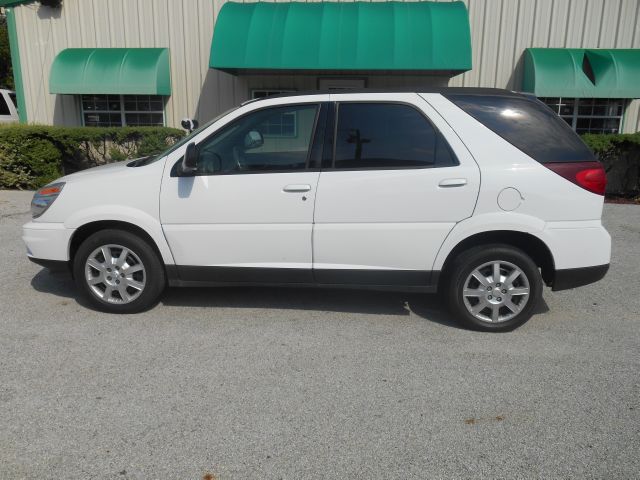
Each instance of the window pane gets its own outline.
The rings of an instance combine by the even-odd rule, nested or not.
[[[163,109],[163,104],[162,97],[158,96],[151,96],[150,99],[150,110],[153,111],[162,111]]]
[[[106,111],[108,107],[108,101],[107,96],[102,96],[98,97],[94,97],[94,108],[95,110]]]
[[[568,99],[561,99],[561,102],[559,106],[559,111],[560,115],[573,115],[575,108],[575,100],[571,98],[566,98]]]
[[[138,111],[137,104],[135,97],[129,96],[125,96],[124,99],[124,110],[127,111]]]
[[[10,112],[9,107],[3,95],[0,94],[0,115],[10,115]]]
[[[93,112],[84,112],[84,120],[85,126],[94,127],[100,126],[101,127],[117,126],[121,126],[121,117],[119,113]]]
[[[148,97],[146,96],[138,96],[136,100],[137,100],[137,109],[140,111],[149,111],[150,109],[150,102]]]
[[[335,168],[386,168],[409,167],[427,167],[436,165],[436,143],[437,133],[428,120],[414,108],[406,105],[377,103],[344,103],[339,105],[335,157]],[[442,151],[444,163],[451,164],[451,156]]]
[[[163,113],[125,113],[125,119],[126,125],[131,126],[163,126]]]
[[[300,170],[305,169],[316,117],[317,105],[301,105],[303,106],[276,107],[257,111],[238,120],[199,144],[198,174],[205,175],[220,173]]]
[[[151,116],[151,125],[156,126],[162,126],[164,125],[164,121],[163,114],[161,113],[152,113]]]
[[[82,106],[83,110],[95,110],[95,98],[94,96],[86,95],[82,95]]]
[[[14,105],[14,106],[17,110],[17,101],[16,94],[14,93],[9,93],[9,96]]]
[[[589,116],[594,114],[592,105],[584,105],[582,101],[579,104],[578,111],[578,115],[581,116]]]
[[[589,161],[595,159],[590,150],[562,119],[546,108],[541,102],[524,97],[510,96],[502,96],[453,94],[446,96],[463,110],[497,134],[532,158],[542,163],[555,162]],[[578,131],[583,128],[578,120]]]

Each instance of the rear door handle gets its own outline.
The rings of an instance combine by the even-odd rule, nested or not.
[[[439,187],[445,188],[458,187],[465,186],[467,183],[467,179],[461,178],[451,178],[449,179],[445,179],[440,181],[439,183]]]
[[[283,192],[292,193],[296,193],[307,192],[311,190],[311,186],[310,185],[298,184],[290,184],[292,185],[287,185],[283,188]]]

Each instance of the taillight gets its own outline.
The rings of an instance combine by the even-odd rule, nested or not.
[[[551,163],[545,163],[544,166],[550,169],[564,178],[581,187],[593,193],[604,196],[606,187],[606,173],[601,163],[593,161],[589,162],[573,162]]]

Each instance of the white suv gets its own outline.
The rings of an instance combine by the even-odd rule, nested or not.
[[[305,285],[442,292],[456,317],[470,327],[490,331],[511,330],[529,319],[542,295],[543,282],[559,291],[597,281],[605,275],[610,259],[610,236],[600,223],[606,179],[602,166],[567,124],[536,99],[503,90],[450,88],[426,92],[378,92],[318,93],[273,97],[249,102],[211,121],[161,155],[95,168],[61,178],[37,192],[32,203],[33,221],[23,226],[29,259],[46,266],[63,264],[70,267],[79,288],[97,308],[110,312],[137,312],[156,304],[165,286],[226,285]]]

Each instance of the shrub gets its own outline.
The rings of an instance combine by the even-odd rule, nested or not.
[[[640,194],[640,132],[630,134],[586,134],[581,137],[603,164],[607,174],[607,193],[625,196],[634,196]]]
[[[102,164],[159,153],[178,140],[186,133],[182,130],[160,127],[108,127],[104,128],[86,127],[57,127],[33,125],[12,125],[0,126],[0,188],[34,189],[46,184],[59,176]]]

